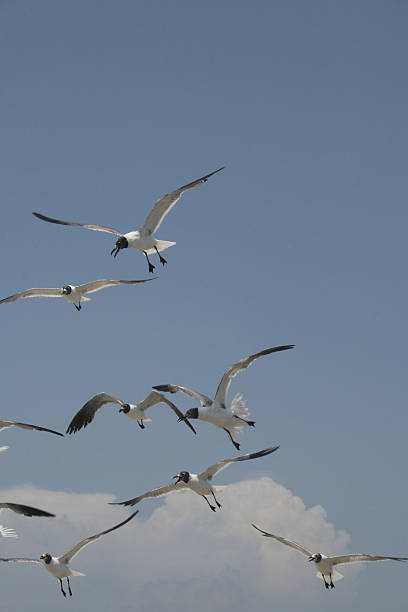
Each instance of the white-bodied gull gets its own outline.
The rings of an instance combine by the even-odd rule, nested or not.
[[[75,306],[78,311],[81,310],[81,301],[90,301],[91,298],[83,297],[87,294],[95,292],[110,286],[122,284],[135,284],[147,282],[155,279],[134,280],[125,280],[103,279],[93,281],[83,284],[77,286],[73,285],[65,285],[60,288],[33,288],[22,291],[1,300],[0,303],[14,302],[19,298],[42,297],[57,298],[64,297]]]
[[[176,482],[149,491],[139,496],[126,501],[113,503],[113,505],[133,506],[138,503],[143,499],[149,497],[159,497],[174,492],[189,489],[201,496],[205,499],[212,511],[216,512],[216,508],[209,501],[206,496],[211,495],[220,509],[221,505],[215,497],[215,492],[218,487],[212,486],[211,482],[213,477],[220,471],[232,463],[242,461],[249,460],[265,456],[276,451],[280,445],[269,448],[237,457],[219,461],[198,474],[191,473],[187,471],[180,471],[174,478]]]
[[[86,402],[82,408],[78,411],[71,421],[66,431],[67,434],[72,434],[78,432],[81,428],[86,426],[93,421],[95,415],[99,408],[108,403],[114,403],[120,405],[119,413],[122,413],[132,420],[136,420],[140,428],[144,429],[144,423],[152,420],[144,413],[147,409],[159,403],[164,402],[175,412],[178,417],[184,420],[184,415],[181,412],[167,397],[153,390],[145,399],[136,404],[125,403],[121,400],[107,393],[102,392],[96,395]],[[185,419],[186,423],[194,433],[197,433],[187,419]]]
[[[82,548],[104,535],[119,528],[127,523],[139,512],[137,511],[125,520],[111,528],[89,537],[82,540],[66,552],[58,557],[54,557],[49,553],[42,553],[39,559],[25,558],[0,558],[0,562],[11,562],[34,563],[42,565],[50,573],[59,580],[62,594],[66,598],[66,594],[63,588],[62,580],[66,577],[69,594],[72,597],[72,593],[69,580],[69,576],[83,576],[86,574],[70,569],[69,564],[72,559]]]
[[[215,395],[214,400],[205,395],[184,386],[173,384],[167,384],[154,386],[153,388],[159,391],[174,393],[181,391],[198,401],[200,404],[200,408],[191,408],[185,413],[184,418],[193,419],[199,419],[213,424],[223,429],[228,435],[236,449],[240,451],[240,444],[234,439],[232,434],[240,431],[247,426],[254,426],[256,422],[247,420],[249,413],[241,394],[236,394],[229,405],[227,405],[227,394],[231,383],[231,379],[236,376],[239,372],[249,367],[253,361],[262,356],[272,353],[287,350],[292,348],[296,345],[284,345],[270,348],[261,351],[244,358],[232,365],[224,374],[219,384]]]
[[[150,261],[148,255],[156,252],[162,265],[168,262],[160,255],[160,252],[176,244],[175,242],[164,241],[156,239],[153,235],[160,226],[163,220],[180,198],[184,191],[191,189],[205,182],[212,176],[224,168],[224,166],[165,195],[156,202],[142,225],[136,230],[124,233],[110,227],[91,224],[64,221],[46,216],[33,211],[33,215],[42,220],[57,224],[82,227],[92,230],[110,233],[119,236],[111,253],[115,258],[119,251],[128,247],[136,249],[144,253],[149,267],[149,272],[153,272],[155,267]]]
[[[301,552],[308,557],[310,562],[313,561],[317,572],[317,577],[322,577],[326,589],[335,587],[333,580],[340,580],[344,576],[333,569],[333,567],[342,564],[357,562],[394,560],[395,561],[407,561],[408,557],[399,557],[383,556],[368,554],[353,554],[334,556],[329,557],[321,553],[314,553],[300,545],[283,537],[272,534],[265,531],[252,524],[253,527],[263,534],[263,536],[272,538],[284,544]],[[326,576],[329,580],[329,583],[326,579]]]

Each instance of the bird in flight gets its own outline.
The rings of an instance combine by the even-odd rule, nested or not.
[[[227,394],[231,383],[231,379],[236,376],[239,372],[249,367],[253,361],[260,357],[272,353],[291,349],[296,345],[284,345],[265,349],[242,359],[231,366],[224,374],[219,384],[215,395],[214,400],[205,395],[184,386],[173,384],[167,384],[154,386],[153,388],[162,392],[176,393],[177,391],[181,391],[198,401],[200,403],[200,407],[191,408],[178,420],[181,421],[185,418],[203,420],[223,429],[228,435],[231,441],[237,450],[240,450],[240,444],[234,440],[233,435],[236,432],[240,432],[245,426],[254,426],[255,422],[247,419],[249,413],[241,394],[236,394],[229,405],[227,405]]]
[[[222,506],[218,501],[215,496],[216,487],[212,486],[211,482],[213,477],[220,471],[232,463],[236,462],[249,460],[265,456],[272,453],[277,450],[279,445],[256,452],[247,454],[237,457],[219,461],[198,474],[191,473],[187,471],[180,471],[174,478],[176,482],[149,491],[139,496],[126,501],[113,503],[113,505],[133,506],[138,503],[143,499],[149,497],[159,497],[174,492],[189,489],[201,496],[205,499],[212,511],[216,512],[216,507],[211,504],[207,498],[210,494],[219,508]]]
[[[149,267],[149,272],[153,273],[155,266],[149,261],[149,254],[157,253],[163,266],[168,262],[159,253],[177,243],[166,241],[156,239],[153,235],[158,229],[165,217],[179,200],[184,191],[191,189],[205,182],[213,175],[224,169],[224,166],[214,171],[165,195],[156,202],[142,225],[136,230],[124,233],[110,227],[98,225],[64,221],[49,217],[37,212],[33,212],[33,215],[40,219],[48,222],[57,224],[82,227],[92,230],[110,233],[119,236],[111,253],[115,258],[121,249],[134,248],[144,253]]]
[[[57,435],[63,437],[63,434],[54,430],[30,424],[19,422],[3,420],[0,420],[0,430],[8,428],[14,426],[22,429],[31,430],[43,431]],[[9,447],[7,446],[0,448],[0,451],[6,450]]]
[[[32,517],[36,516],[41,517],[55,517],[55,514],[50,513],[46,511],[33,507],[21,504],[9,502],[0,502],[0,510],[7,509],[11,510],[16,513],[21,514],[28,517]]]
[[[42,297],[47,297],[51,298],[60,297],[65,297],[69,302],[73,304],[79,312],[81,309],[81,301],[90,301],[91,298],[85,297],[85,294],[96,292],[107,287],[122,284],[135,284],[142,283],[154,280],[154,278],[139,280],[125,280],[103,279],[93,281],[83,284],[77,286],[73,285],[65,285],[61,288],[33,288],[25,290],[0,300],[0,304],[5,303],[14,302],[19,298]]]
[[[92,422],[98,409],[108,403],[114,403],[120,405],[119,413],[125,414],[128,418],[136,421],[141,429],[145,428],[144,422],[152,421],[145,413],[147,409],[159,403],[164,402],[175,412],[178,417],[183,419],[191,430],[196,433],[194,428],[175,405],[165,396],[153,390],[145,399],[135,405],[123,402],[119,399],[109,394],[103,392],[96,395],[86,402],[82,408],[78,411],[71,421],[67,429],[66,434],[72,434],[77,432],[83,427],[85,428],[88,424]]]
[[[264,531],[253,524],[251,525],[260,532],[263,536],[273,538],[278,541],[305,554],[309,559],[310,562],[314,562],[317,572],[317,576],[323,578],[325,588],[327,589],[335,587],[333,580],[340,580],[344,576],[338,572],[333,570],[333,566],[355,562],[376,561],[392,560],[397,561],[407,561],[408,557],[399,557],[383,556],[367,554],[352,554],[329,557],[321,553],[313,553],[307,549],[300,545],[283,537],[272,534]]]
[[[50,553],[42,553],[39,559],[25,558],[0,558],[0,562],[12,562],[33,563],[43,565],[44,568],[60,581],[60,589],[63,596],[66,597],[66,592],[64,591],[62,579],[66,578],[69,594],[72,597],[72,592],[69,580],[69,576],[84,576],[85,574],[71,569],[69,566],[70,561],[74,558],[83,547],[96,540],[100,537],[121,527],[130,521],[139,511],[135,511],[130,517],[118,524],[106,530],[82,540],[63,554],[57,557],[52,556]]]

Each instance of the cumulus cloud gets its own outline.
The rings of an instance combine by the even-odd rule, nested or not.
[[[149,500],[140,504],[140,514],[122,529],[107,536],[86,548],[71,562],[72,567],[87,574],[87,578],[72,578],[76,612],[93,610],[123,612],[152,610],[205,611],[270,610],[272,601],[285,611],[302,601],[302,610],[312,609],[316,598],[320,598],[323,588],[314,577],[315,572],[303,555],[276,542],[263,537],[250,526],[251,521],[266,530],[286,536],[312,549],[334,554],[349,550],[349,536],[328,522],[325,510],[320,505],[308,509],[300,498],[268,477],[231,484],[217,494],[223,508],[216,513],[211,512],[203,499],[191,492],[170,495],[160,504]],[[59,555],[83,538],[120,522],[129,512],[125,509],[107,505],[114,499],[112,494],[80,494],[42,490],[31,486],[0,491],[0,499],[34,505],[56,513],[57,519],[31,519],[8,513],[1,520],[19,533],[19,540],[1,542],[1,556],[25,556],[37,558],[43,551]],[[61,597],[56,580],[41,568],[33,565],[1,564],[5,587],[2,591],[2,603],[9,612],[21,610],[28,601],[33,611],[33,600],[43,612],[54,611],[56,603]],[[155,503],[155,508],[147,519],[147,506]]]

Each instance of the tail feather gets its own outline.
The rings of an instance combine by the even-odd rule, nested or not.
[[[175,242],[165,241],[156,239],[155,242],[155,247],[156,245],[158,251],[160,252],[165,250],[170,247],[175,245],[177,243]],[[156,248],[151,248],[153,249],[148,249],[147,252],[148,254],[152,254],[156,252]]]

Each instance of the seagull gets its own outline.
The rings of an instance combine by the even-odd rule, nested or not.
[[[55,514],[50,513],[46,511],[29,506],[15,503],[7,502],[0,502],[0,509],[7,509],[11,510],[16,513],[21,514],[25,516],[31,517],[35,516],[42,517],[55,517]]]
[[[157,277],[149,279],[137,280],[124,280],[102,279],[89,282],[78,286],[72,285],[65,285],[61,288],[33,288],[25,290],[0,300],[0,304],[2,303],[15,302],[18,298],[41,297],[64,297],[70,302],[74,304],[75,308],[79,311],[81,310],[81,301],[90,301],[91,298],[84,297],[84,294],[96,292],[107,287],[122,284],[134,284],[147,282]]]
[[[180,418],[184,421],[184,416],[178,408],[162,394],[152,391],[145,399],[135,405],[123,402],[119,399],[113,396],[103,392],[96,395],[86,402],[73,418],[66,431],[67,434],[75,433],[92,422],[96,413],[99,408],[108,403],[115,403],[121,406],[119,413],[121,412],[131,419],[136,420],[141,429],[145,428],[143,421],[152,421],[145,413],[145,410],[161,402],[166,403],[176,414]],[[186,418],[186,424],[195,434],[196,431]]]
[[[125,234],[113,228],[99,225],[71,222],[55,219],[33,211],[33,215],[40,219],[48,222],[57,224],[82,227],[92,230],[110,233],[119,236],[111,253],[115,258],[120,250],[130,247],[138,250],[144,253],[149,267],[149,272],[153,273],[155,267],[150,261],[148,255],[156,252],[163,266],[168,262],[159,253],[177,243],[159,240],[152,236],[157,231],[165,217],[179,200],[184,191],[191,189],[205,182],[213,175],[224,169],[224,166],[165,195],[156,202],[142,225],[137,230],[131,231]]]
[[[231,379],[236,376],[239,372],[249,367],[253,361],[260,357],[272,353],[291,349],[296,345],[285,345],[266,349],[242,359],[231,366],[224,374],[219,384],[215,395],[214,400],[203,394],[183,386],[172,384],[167,384],[154,386],[153,388],[159,391],[174,393],[181,391],[198,401],[201,407],[192,408],[187,411],[183,417],[179,418],[179,422],[185,418],[194,419],[199,419],[213,424],[223,429],[228,435],[231,441],[237,450],[240,450],[240,444],[234,440],[232,433],[239,432],[246,426],[255,426],[255,422],[246,419],[249,413],[241,394],[236,394],[229,405],[227,407],[227,394],[231,383]]]
[[[279,449],[279,445],[258,452],[246,454],[238,457],[222,460],[217,462],[198,474],[194,474],[187,471],[180,471],[174,478],[176,482],[149,491],[139,496],[123,502],[116,502],[111,505],[133,506],[146,497],[157,497],[188,488],[204,498],[213,512],[217,510],[209,501],[206,496],[212,495],[218,507],[222,508],[215,496],[215,491],[218,487],[212,487],[211,482],[213,476],[233,462],[249,460],[265,456]]]
[[[62,433],[46,428],[38,426],[25,423],[18,422],[12,421],[0,420],[0,430],[15,426],[19,428],[30,430],[44,431],[50,433],[60,436],[65,437]],[[6,450],[9,446],[5,446],[0,448],[1,451]]]
[[[138,512],[138,510],[125,520],[111,528],[89,537],[82,540],[62,555],[58,557],[54,557],[49,553],[42,553],[39,559],[23,558],[0,558],[0,562],[25,562],[43,565],[45,569],[58,579],[60,583],[60,588],[64,597],[66,597],[66,593],[63,588],[62,580],[66,577],[69,594],[72,597],[72,593],[69,580],[69,576],[84,576],[85,574],[69,569],[69,562],[83,547],[99,538],[99,537],[119,528],[129,522]]]
[[[284,544],[301,552],[309,557],[309,562],[313,561],[317,570],[317,577],[322,576],[324,583],[326,589],[334,588],[333,579],[340,580],[344,576],[337,571],[333,571],[333,566],[354,562],[377,561],[391,560],[398,561],[407,561],[408,558],[400,557],[383,556],[367,554],[352,554],[328,557],[321,553],[313,553],[302,546],[285,538],[261,530],[256,525],[252,524],[254,528],[261,532],[264,536],[273,538]],[[331,582],[325,581],[327,576]]]

